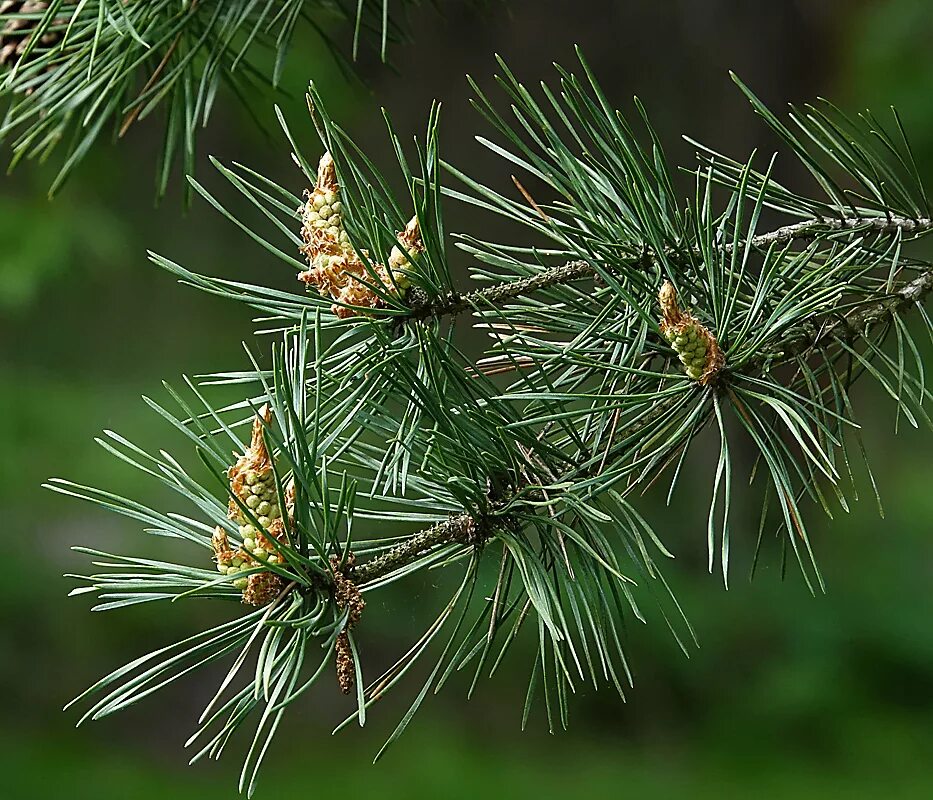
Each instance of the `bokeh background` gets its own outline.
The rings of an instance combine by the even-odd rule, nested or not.
[[[739,544],[731,589],[705,571],[705,519],[709,486],[702,457],[693,465],[672,509],[647,496],[642,509],[679,555],[668,571],[702,643],[687,660],[662,626],[633,628],[628,645],[637,684],[624,705],[610,692],[584,691],[571,702],[571,731],[550,737],[540,709],[525,734],[519,731],[531,643],[468,703],[464,679],[429,701],[407,733],[376,767],[368,763],[421,684],[416,675],[398,697],[373,712],[368,729],[329,734],[349,708],[330,686],[290,713],[266,765],[258,797],[540,798],[573,794],[675,798],[933,798],[933,435],[895,428],[892,402],[866,384],[856,394],[887,515],[880,521],[867,484],[851,514],[812,520],[829,594],[813,598],[792,568],[785,578],[772,557],[752,582],[743,580],[757,528],[756,496],[746,498],[733,533]],[[293,288],[293,276],[200,200],[182,216],[179,187],[158,209],[152,203],[157,126],[141,125],[119,147],[98,146],[54,203],[45,198],[53,167],[22,166],[0,183],[0,514],[4,541],[0,591],[0,795],[14,799],[233,798],[241,750],[231,749],[222,762],[186,767],[182,747],[213,677],[202,673],[117,717],[74,731],[77,713],[60,711],[65,702],[113,666],[227,613],[195,603],[90,614],[88,598],[65,599],[73,583],[61,575],[88,568],[73,544],[152,554],[166,545],[145,536],[133,522],[41,490],[43,479],[60,475],[156,502],[160,492],[92,443],[98,431],[109,427],[145,444],[192,455],[139,397],[166,398],[159,379],[246,366],[241,343],[252,335],[249,310],[179,285],[146,261],[147,248],[204,272]],[[392,166],[378,106],[386,106],[403,135],[421,132],[431,99],[443,100],[442,141],[447,159],[497,185],[507,186],[506,170],[471,139],[486,130],[469,106],[465,72],[489,87],[496,51],[530,84],[553,77],[552,60],[571,66],[579,43],[616,106],[628,106],[634,93],[644,100],[674,160],[690,165],[693,153],[678,138],[684,132],[735,155],[772,145],[727,76],[733,68],[772,105],[827,95],[849,109],[899,107],[924,174],[933,182],[933,6],[928,0],[574,2],[514,0],[481,16],[451,1],[413,16],[414,44],[395,47],[390,70],[367,56],[358,66],[366,87],[342,74],[311,32],[296,41],[284,84],[291,94],[251,99],[251,112],[270,123],[263,133],[230,97],[220,103],[202,142],[199,179],[232,198],[205,155],[241,161],[300,191],[303,187],[273,121],[272,102],[277,100],[309,153],[317,152],[301,94],[313,75],[338,117],[379,164]],[[425,586],[412,596],[399,585],[363,634],[376,665],[405,648],[434,606]],[[450,229],[490,224],[452,205]]]

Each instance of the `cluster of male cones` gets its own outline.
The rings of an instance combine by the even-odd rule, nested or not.
[[[219,573],[233,577],[232,584],[242,592],[243,603],[255,606],[265,606],[279,597],[289,588],[286,579],[271,570],[262,568],[284,563],[276,548],[287,543],[287,532],[280,508],[278,483],[273,467],[273,461],[264,440],[263,431],[271,422],[271,412],[268,406],[263,406],[254,419],[250,444],[228,472],[231,495],[228,506],[228,517],[238,525],[240,545],[232,544],[224,526],[217,526],[211,540]],[[355,684],[356,669],[354,655],[349,633],[359,621],[366,603],[353,580],[347,576],[354,563],[354,554],[348,553],[343,566],[336,556],[331,558],[334,599],[339,610],[347,614],[347,619],[335,642],[338,685],[343,693],[350,694]],[[287,515],[291,520],[294,510],[294,484],[290,481],[283,492]]]
[[[238,525],[241,544],[237,546],[232,545],[225,529],[219,525],[215,530],[212,540],[218,572],[235,577],[232,584],[242,592],[244,602],[251,605],[263,606],[275,599],[287,584],[281,576],[269,570],[256,571],[260,567],[282,563],[275,546],[286,542],[286,531],[279,503],[278,488],[274,474],[272,460],[264,441],[263,428],[271,422],[271,410],[265,405],[254,420],[250,445],[228,472],[231,494],[228,506],[228,517]],[[287,486],[284,492],[287,513],[291,514],[294,495],[294,484]]]
[[[267,567],[282,564],[284,559],[278,553],[278,548],[287,543],[287,532],[279,501],[279,483],[275,475],[273,460],[265,443],[263,431],[273,421],[269,406],[262,406],[254,420],[250,444],[228,472],[231,496],[228,505],[228,517],[237,524],[240,544],[233,544],[223,526],[217,526],[211,539],[218,572],[233,577],[232,584],[241,591],[243,603],[255,606],[265,606],[280,597],[289,587],[287,580]],[[347,619],[335,642],[337,676],[340,689],[347,695],[355,685],[356,665],[349,634],[359,621],[365,606],[360,590],[348,575],[354,563],[354,555],[349,552],[343,565],[336,556],[331,558],[334,597],[338,610],[347,614]],[[288,481],[282,493],[288,518],[293,519],[295,497],[294,482]]]
[[[340,318],[346,318],[385,305],[385,296],[401,297],[411,284],[406,271],[412,267],[409,259],[424,251],[418,220],[414,217],[397,237],[398,244],[393,247],[386,265],[371,262],[368,251],[357,252],[351,244],[343,223],[344,209],[334,161],[329,153],[325,153],[319,163],[316,185],[301,209],[303,244],[301,248],[310,268],[297,277],[306,284],[315,287],[320,293],[333,299],[332,312]]]

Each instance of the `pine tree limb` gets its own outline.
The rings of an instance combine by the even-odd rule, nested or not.
[[[751,245],[758,249],[765,249],[774,244],[784,244],[796,241],[809,240],[829,230],[838,231],[862,229],[878,233],[893,233],[899,231],[909,234],[925,232],[933,229],[933,220],[923,217],[915,219],[892,215],[888,216],[862,217],[858,216],[838,218],[826,217],[794,223],[751,238]],[[731,253],[734,248],[729,244],[722,249],[727,253]]]
[[[867,328],[888,321],[896,314],[920,302],[933,291],[933,269],[929,269],[884,298],[858,306],[823,327],[810,326],[789,336],[786,344],[750,361],[743,371],[759,372],[767,365],[777,366],[836,338],[863,335]],[[352,578],[358,583],[372,581],[411,563],[438,546],[452,544],[475,544],[475,532],[480,524],[469,514],[463,513],[419,532],[389,551],[358,566],[352,571]],[[617,431],[614,437],[617,442],[626,440],[650,427],[681,401],[679,397],[659,402],[646,416],[621,431]],[[816,222],[789,226],[755,238],[772,243],[789,241],[813,233]],[[907,224],[931,226],[931,220],[915,221],[901,219],[888,221],[894,227],[876,228],[885,231],[894,229],[913,230]],[[846,223],[840,220],[840,228]]]
[[[377,579],[400,567],[411,563],[422,555],[440,545],[457,543],[466,544],[473,543],[476,538],[477,523],[472,516],[464,513],[452,517],[412,536],[387,552],[352,569],[351,576],[354,581],[359,584]]]
[[[597,276],[597,267],[586,261],[576,260],[543,270],[537,274],[514,281],[506,281],[461,295],[453,294],[432,303],[418,296],[416,289],[410,293],[414,298],[409,317],[416,320],[458,315],[463,312],[501,304],[553,286],[562,285]],[[826,217],[794,223],[754,237],[748,243],[753,249],[766,249],[772,246],[813,239],[828,231],[864,230],[881,234],[901,231],[906,234],[917,234],[933,229],[933,219],[892,216],[856,217],[838,218]],[[610,267],[613,271],[620,272],[637,266],[646,259],[655,260],[655,256],[649,251],[643,255]],[[722,253],[730,254],[736,245],[728,243],[721,246]],[[701,255],[698,251],[694,251],[695,257]]]
[[[585,83],[561,69],[561,91],[545,91],[571,138],[567,141],[503,64],[501,72],[522,125],[515,129],[481,97],[482,111],[506,142],[489,145],[510,162],[539,175],[567,204],[542,208],[515,182],[536,214],[450,166],[470,191],[451,195],[496,212],[552,241],[549,259],[574,259],[549,269],[528,248],[470,239],[470,251],[490,265],[476,291],[456,292],[445,244],[435,108],[415,170],[392,133],[409,198],[394,197],[388,181],[323,111],[315,117],[322,142],[341,167],[340,184],[305,202],[301,240],[291,231],[300,198],[245,166],[221,172],[308,257],[320,298],[199,275],[162,258],[158,262],[195,285],[251,305],[286,328],[268,370],[252,355],[253,371],[204,375],[203,383],[261,385],[260,396],[217,408],[189,381],[197,406],[170,388],[182,416],[149,403],[196,445],[199,458],[223,485],[231,477],[226,439],[241,447],[240,413],[268,401],[275,424],[261,426],[274,480],[228,481],[236,513],[164,450],[153,455],[108,430],[103,446],[198,506],[199,519],[149,508],[136,501],[69,481],[50,480],[50,487],[145,522],[146,530],[205,545],[204,515],[216,526],[215,563],[199,567],[88,551],[116,572],[78,577],[101,597],[100,610],[183,596],[236,599],[242,572],[295,582],[262,608],[120,668],[81,695],[102,694],[85,717],[106,716],[209,661],[242,647],[234,673],[256,643],[255,667],[226,722],[216,711],[231,681],[226,678],[195,736],[215,728],[195,760],[231,735],[251,711],[265,704],[244,769],[249,790],[279,716],[336,659],[340,689],[356,689],[357,720],[430,649],[441,650],[430,678],[386,745],[402,733],[427,692],[475,659],[475,675],[494,671],[527,617],[536,616],[539,647],[528,700],[543,680],[549,724],[566,723],[568,697],[580,679],[623,687],[632,678],[616,621],[643,616],[627,585],[643,577],[675,636],[694,634],[654,558],[673,555],[631,501],[633,493],[671,475],[670,498],[689,450],[719,439],[707,524],[709,570],[718,560],[728,587],[736,477],[734,436],[758,455],[749,477],[766,486],[758,538],[770,527],[811,588],[824,587],[801,504],[839,505],[848,511],[849,444],[857,442],[877,494],[851,402],[850,385],[859,375],[873,376],[911,426],[932,425],[923,355],[905,316],[913,307],[931,332],[933,322],[920,302],[933,291],[933,262],[902,255],[905,245],[933,229],[929,202],[903,130],[887,131],[867,112],[855,120],[825,103],[790,112],[796,132],[783,126],[743,87],[757,110],[814,177],[820,197],[805,197],[772,181],[771,172],[704,149],[694,198],[683,200],[642,107],[638,106],[653,143],[647,150],[620,113],[611,111],[588,69]],[[362,594],[424,570],[466,564],[459,587],[420,638],[368,690],[358,652]],[[472,311],[493,341],[477,359],[460,347],[444,317]],[[292,268],[305,265],[197,187],[213,205]],[[358,518],[412,526],[401,538],[357,538]],[[348,271],[325,241],[357,254],[359,292],[343,294]],[[497,579],[478,566],[491,537],[502,558]],[[328,295],[335,315],[366,314],[363,323],[329,331]],[[312,642],[326,650],[321,667],[302,681]],[[769,208],[791,224],[754,236]],[[256,540],[279,519],[293,521],[284,539]],[[498,656],[490,647],[500,631],[506,635]],[[488,377],[509,371],[511,379],[502,386]],[[257,561],[230,555],[235,544]],[[344,208],[352,225],[342,232]]]
[[[754,368],[759,369],[766,363],[788,361],[833,340],[862,335],[867,328],[888,320],[896,314],[923,300],[933,289],[933,270],[928,270],[903,285],[896,291],[880,300],[876,300],[853,309],[843,316],[826,320],[827,324],[820,326],[809,324],[801,331],[788,339],[785,345],[762,355],[750,362]]]
[[[410,316],[414,319],[424,319],[432,317],[455,316],[466,311],[491,305],[499,305],[507,301],[556,285],[562,285],[594,276],[596,272],[595,267],[586,261],[572,261],[565,264],[547,269],[535,275],[515,281],[503,282],[490,287],[475,290],[463,295],[454,294],[437,302],[420,304],[416,301]]]

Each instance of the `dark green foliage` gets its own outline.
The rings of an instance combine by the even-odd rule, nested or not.
[[[251,110],[267,85],[278,86],[285,58],[297,34],[303,36],[305,45],[328,47],[340,60],[348,49],[355,58],[359,47],[369,44],[385,58],[388,42],[402,38],[404,17],[418,0],[150,0],[128,3],[121,0],[49,0],[44,12],[13,9],[0,15],[0,31],[11,21],[25,19],[30,23],[16,34],[15,40],[27,42],[20,57],[0,66],[0,99],[6,100],[6,113],[0,125],[0,142],[9,142],[15,162],[25,158],[46,159],[57,146],[65,149],[63,165],[49,192],[54,194],[101,134],[120,137],[135,123],[161,110],[166,123],[157,176],[158,195],[164,193],[175,162],[180,158],[185,173],[193,172],[197,131],[207,123],[219,90],[224,86]]]

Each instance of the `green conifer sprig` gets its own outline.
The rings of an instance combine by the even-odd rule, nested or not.
[[[100,136],[122,137],[132,126],[161,110],[164,116],[164,139],[156,175],[159,197],[164,193],[175,164],[180,160],[184,173],[193,173],[197,132],[207,123],[222,86],[250,108],[265,86],[278,86],[286,56],[297,34],[327,48],[346,66],[344,40],[351,41],[353,58],[361,46],[372,45],[385,60],[388,43],[404,38],[405,18],[418,0],[226,0],[217,3],[206,0],[51,0],[36,3],[2,3],[0,9],[0,45],[10,45],[0,60],[0,103],[6,109],[0,125],[0,142],[10,146],[14,164],[23,159],[46,159],[58,147],[65,150],[62,166],[49,191],[54,194]]]
[[[754,484],[763,504],[757,542],[741,540],[753,565],[773,547],[794,558],[811,588],[823,586],[806,522],[817,507],[832,516],[856,498],[856,459],[867,462],[851,391],[856,378],[871,379],[895,401],[896,423],[931,426],[923,356],[907,315],[933,335],[933,323],[921,304],[933,289],[933,265],[912,242],[933,232],[929,205],[899,122],[889,134],[869,115],[852,121],[827,105],[791,116],[795,134],[748,93],[754,107],[813,176],[819,191],[814,198],[779,185],[772,177],[775,159],[736,161],[701,147],[693,194],[681,199],[657,138],[649,129],[644,142],[606,100],[584,63],[584,81],[560,70],[560,86],[536,101],[503,66],[515,128],[482,95],[477,104],[498,132],[504,172],[522,171],[520,199],[508,198],[439,160],[436,109],[413,158],[391,133],[407,192],[401,198],[311,95],[322,146],[335,159],[346,237],[366,268],[356,278],[376,301],[332,313],[333,298],[313,288],[289,291],[205,276],[154,254],[152,259],[189,284],[258,309],[261,328],[282,338],[270,367],[206,376],[172,395],[179,410],[155,409],[189,437],[214,478],[205,485],[170,455],[147,453],[112,433],[104,445],[181,494],[197,511],[164,513],[85,486],[55,480],[51,486],[141,520],[151,531],[201,545],[193,566],[100,554],[111,571],[85,577],[80,592],[98,592],[102,609],[182,596],[239,599],[240,572],[218,576],[211,563],[211,533],[219,526],[235,545],[241,529],[228,516],[229,446],[265,403],[273,415],[265,431],[282,508],[294,507],[286,536],[272,543],[279,560],[261,566],[281,579],[282,591],[264,608],[116,671],[90,690],[92,718],[112,713],[205,662],[257,646],[260,660],[240,691],[227,681],[205,717],[204,754],[217,754],[254,709],[258,724],[240,785],[249,792],[279,715],[335,661],[342,688],[355,686],[357,722],[428,653],[434,666],[387,745],[399,736],[427,696],[462,670],[471,675],[469,692],[497,669],[524,627],[536,630],[538,640],[521,722],[541,698],[552,730],[567,724],[570,695],[582,681],[623,691],[632,683],[622,629],[624,620],[662,618],[686,649],[694,637],[656,562],[672,554],[638,510],[636,494],[669,479],[669,502],[701,430],[718,433],[719,456],[709,475],[709,511],[680,507],[682,531],[704,533],[710,562],[727,582],[733,557],[732,496],[741,479]],[[368,598],[391,582],[412,581],[430,567],[438,587],[438,616],[383,676],[366,679],[367,615],[351,588]],[[216,165],[272,232],[234,214],[194,181],[195,189],[296,276],[303,271],[300,196],[243,167]],[[441,207],[452,197],[513,220],[517,234],[542,245],[515,246],[463,237],[457,241],[476,265],[477,288],[461,288],[452,270]],[[403,268],[410,287],[401,294],[380,276],[412,215],[425,244]],[[462,351],[459,329],[466,321],[488,334],[489,346],[479,359]],[[210,399],[211,384],[236,385],[247,400],[218,408]],[[318,177],[286,128],[306,188]],[[738,441],[755,455],[751,467],[734,458]],[[326,658],[308,660],[322,643]]]

